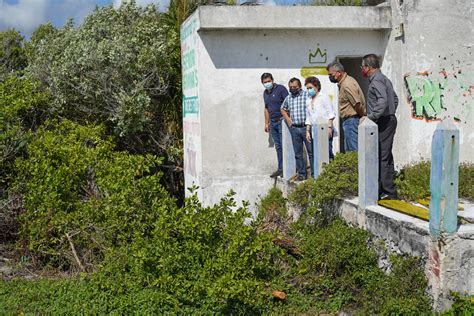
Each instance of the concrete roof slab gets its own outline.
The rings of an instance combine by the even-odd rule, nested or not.
[[[348,6],[277,6],[273,7],[259,6],[202,6],[194,13],[199,15],[200,25],[199,30],[224,30],[247,29],[281,29],[286,30],[295,29],[342,30],[347,29],[358,30],[382,30],[391,29],[391,6],[362,7]]]

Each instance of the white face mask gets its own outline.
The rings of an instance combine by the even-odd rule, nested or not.
[[[273,87],[273,82],[266,82],[268,83],[263,83],[263,86],[266,88],[264,89],[271,90]]]

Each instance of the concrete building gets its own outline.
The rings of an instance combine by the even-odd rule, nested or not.
[[[181,31],[183,62],[183,108],[186,187],[197,184],[199,197],[206,204],[213,204],[232,188],[236,192],[237,200],[257,201],[259,195],[265,195],[275,182],[268,175],[276,169],[276,155],[269,136],[264,130],[261,72],[271,72],[278,83],[286,85],[289,78],[296,76],[302,79],[309,75],[316,75],[322,82],[323,91],[331,95],[336,109],[337,87],[329,82],[324,66],[338,58],[365,89],[368,83],[360,77],[361,56],[374,52],[383,58],[382,71],[392,80],[400,101],[397,116],[399,122],[395,142],[394,154],[397,167],[430,157],[430,141],[437,121],[445,117],[455,117],[461,134],[461,161],[474,161],[474,71],[472,49],[474,42],[474,2],[467,0],[440,1],[432,0],[394,0],[375,7],[270,7],[208,6],[200,7],[183,25]],[[336,151],[340,148],[336,139]]]

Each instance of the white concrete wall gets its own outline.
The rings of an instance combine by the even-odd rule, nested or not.
[[[274,183],[269,176],[277,167],[276,154],[268,134],[264,132],[263,100],[262,96],[263,88],[259,79],[263,72],[270,72],[274,75],[276,82],[286,86],[289,79],[294,76],[303,80],[308,73],[325,73],[325,66],[337,56],[362,56],[369,50],[380,54],[384,54],[385,40],[381,31],[371,30],[364,24],[364,29],[355,31],[343,30],[336,31],[309,29],[272,30],[264,29],[231,29],[215,30],[216,26],[200,29],[196,48],[197,52],[201,136],[202,156],[202,172],[200,178],[203,202],[207,205],[217,202],[225,193],[232,189],[237,193],[236,200],[248,200],[253,204],[260,195],[265,195]],[[322,82],[323,91],[331,95],[337,110],[337,86],[329,82],[327,74],[317,75]],[[315,53],[319,47],[323,55],[310,59],[310,53]],[[212,8],[217,15],[221,8]],[[207,24],[203,20],[200,25]]]
[[[438,120],[446,117],[457,118],[461,138],[460,161],[474,161],[474,54],[473,50],[474,40],[474,0],[451,0],[447,1],[429,0],[391,0],[393,27],[403,22],[404,37],[395,38],[395,32],[390,32],[382,69],[393,82],[401,101],[397,114],[399,124],[395,138],[394,158],[398,167],[424,158],[431,159],[431,139]],[[422,112],[416,113],[414,103],[423,104],[423,97],[426,104],[436,106],[436,101],[441,100],[443,109],[430,114],[430,110],[423,107]],[[404,79],[406,75],[413,85],[410,90]]]
[[[461,161],[474,161],[474,133],[473,129],[474,103],[474,76],[472,46],[474,42],[474,5],[471,0],[438,1],[434,0],[391,0],[391,5],[375,7],[201,7],[186,23],[196,19],[197,25],[192,41],[183,44],[183,52],[192,45],[196,51],[195,69],[184,69],[183,75],[190,71],[197,71],[197,87],[183,91],[185,95],[197,96],[198,112],[184,118],[185,130],[184,134],[186,187],[197,183],[201,188],[200,197],[207,204],[212,204],[231,189],[236,191],[238,200],[244,199],[254,203],[259,195],[264,195],[273,184],[268,175],[277,168],[275,149],[269,145],[269,135],[263,132],[264,125],[261,77],[262,72],[271,72],[278,83],[286,85],[289,78],[295,76],[303,80],[309,73],[318,73],[324,91],[336,97],[335,85],[330,84],[324,72],[324,67],[336,57],[360,57],[370,52],[383,56],[382,70],[392,81],[401,101],[397,114],[399,123],[395,137],[394,154],[397,167],[425,158],[431,158],[431,138],[438,120],[445,117],[456,117],[461,131]],[[404,25],[404,35],[396,38],[391,26]],[[314,54],[319,47],[321,54],[309,61],[310,53]],[[436,109],[436,100],[442,103],[442,109]],[[416,111],[415,102],[419,104],[426,105]],[[412,87],[407,87],[407,81],[411,82]]]

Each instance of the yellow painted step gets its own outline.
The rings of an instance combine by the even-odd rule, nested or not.
[[[407,202],[399,200],[380,200],[379,199],[378,204],[387,208],[412,216],[425,220],[429,221],[429,210],[425,208],[413,205]]]
[[[430,198],[426,198],[428,199],[417,199],[417,202],[420,204],[429,208]],[[458,208],[460,211],[464,211],[464,208],[459,204],[458,203]]]

